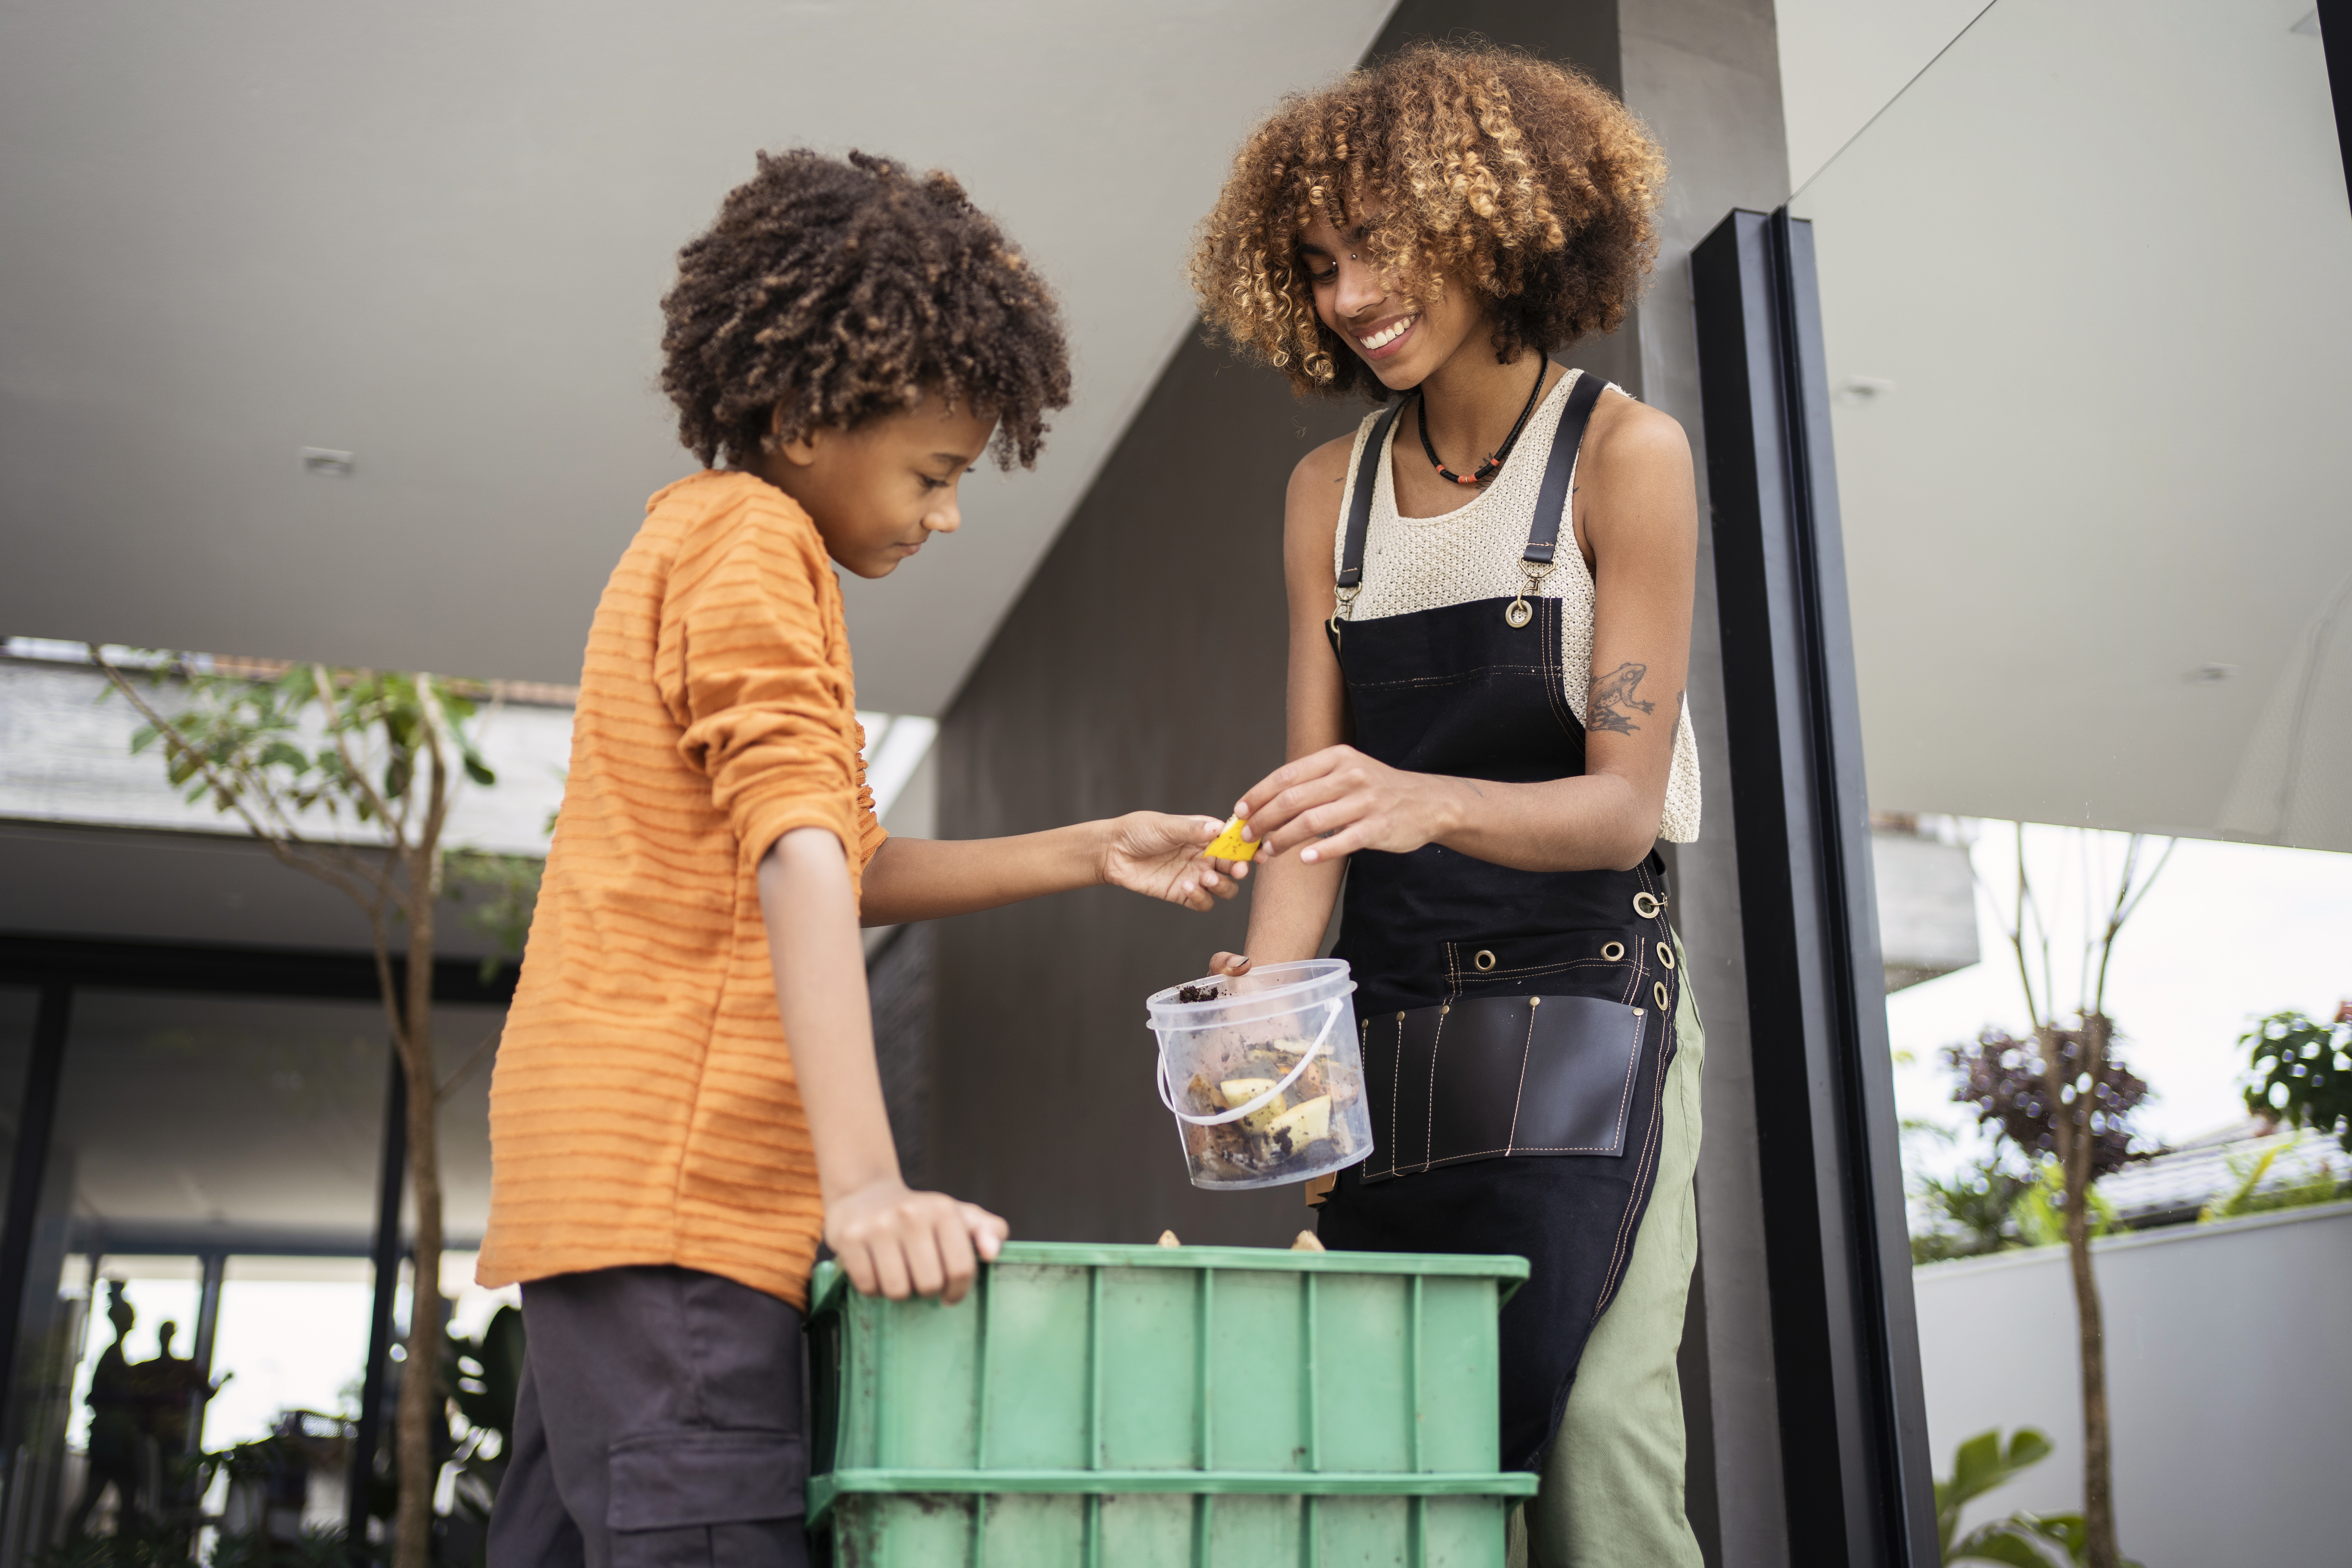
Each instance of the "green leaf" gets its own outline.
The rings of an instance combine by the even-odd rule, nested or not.
[[[502,1437],[510,1436],[525,1354],[524,1331],[520,1312],[511,1306],[500,1308],[475,1342],[452,1336],[453,1343],[479,1368],[474,1379],[480,1385],[478,1391],[461,1387],[454,1397],[462,1414],[473,1426],[499,1431]]]
[[[2011,1436],[2004,1452],[1998,1427],[1966,1439],[1956,1451],[1953,1477],[1934,1483],[1939,1540],[1945,1563],[1958,1561],[1953,1543],[1963,1507],[1974,1499],[2000,1487],[2049,1455],[2053,1446],[2045,1434],[2032,1427],[2021,1427]],[[1973,1532],[1968,1542],[1990,1541],[1993,1532],[2010,1528],[2011,1521]]]
[[[1954,1503],[1963,1504],[2000,1486],[2008,1477],[2009,1471],[2002,1462],[2000,1435],[1997,1427],[1963,1441],[1956,1454],[1954,1473],[1951,1484]]]
[[[2011,1476],[2038,1463],[2053,1452],[2053,1446],[2046,1435],[2038,1429],[2028,1426],[2019,1428],[2011,1436],[2006,1459],[2006,1468]]]
[[[2042,1515],[2021,1513],[2012,1517],[2013,1522],[2045,1539],[2057,1542],[2071,1559],[2080,1560],[2087,1552],[2087,1524],[2080,1513],[2069,1512]]]
[[[1980,1561],[2007,1564],[2011,1568],[2053,1568],[2049,1555],[2011,1527],[2011,1521],[2006,1521],[1981,1528],[1962,1542],[1946,1558],[1947,1564]]]

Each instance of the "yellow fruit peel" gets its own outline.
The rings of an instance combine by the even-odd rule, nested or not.
[[[1246,862],[1252,860],[1260,846],[1255,840],[1244,840],[1242,837],[1244,819],[1237,815],[1228,820],[1219,837],[1202,850],[1204,856],[1223,860]]]

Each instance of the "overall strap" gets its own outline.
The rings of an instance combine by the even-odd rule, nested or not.
[[[1402,398],[1380,416],[1363,447],[1351,492],[1341,565],[1337,579],[1343,605],[1354,598],[1354,591],[1360,589],[1363,560],[1373,494],[1389,432],[1412,397]]]
[[[1604,378],[1585,371],[1580,374],[1561,415],[1537,501],[1530,534],[1522,559],[1530,565],[1549,567],[1552,563],[1570,493],[1570,483],[1582,437],[1591,415],[1607,384]]]

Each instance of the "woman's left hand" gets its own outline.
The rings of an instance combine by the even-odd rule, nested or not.
[[[1236,805],[1247,825],[1245,833],[1265,845],[1260,856],[1274,857],[1297,848],[1303,862],[1338,859],[1362,848],[1407,854],[1442,837],[1458,818],[1464,792],[1477,790],[1469,780],[1396,770],[1343,743],[1313,752],[1273,772]]]
[[[1233,868],[1200,854],[1223,831],[1223,824],[1212,818],[1136,811],[1101,824],[1103,837],[1098,851],[1098,872],[1101,881],[1202,912],[1213,908],[1217,900],[1232,899],[1238,889]]]

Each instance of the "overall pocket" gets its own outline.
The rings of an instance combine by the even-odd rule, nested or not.
[[[1475,1160],[1522,1156],[1623,1156],[1647,1017],[1645,1009],[1592,995],[1537,994],[1468,996],[1440,1005],[1371,1016],[1363,1025],[1363,1053],[1376,1150],[1359,1170],[1367,1184]]]

